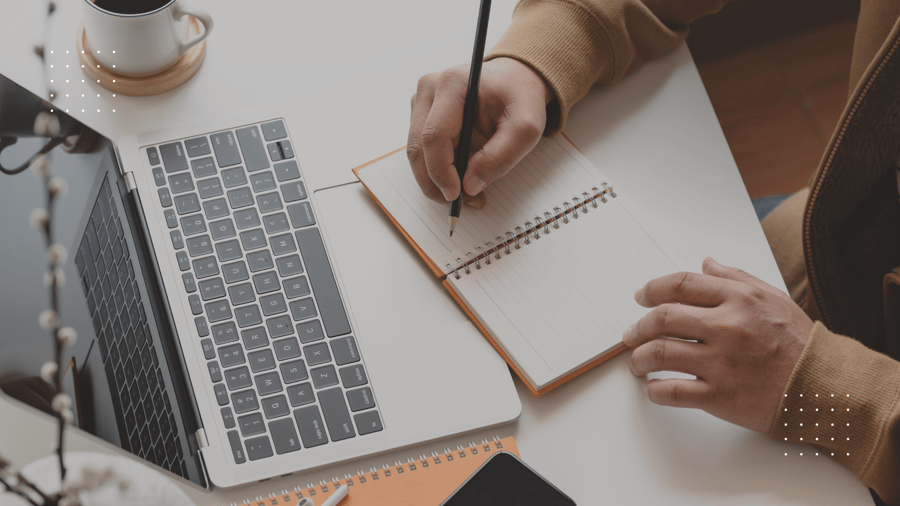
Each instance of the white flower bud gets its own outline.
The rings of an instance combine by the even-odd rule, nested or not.
[[[29,218],[31,225],[38,230],[42,230],[47,224],[49,220],[49,214],[47,210],[42,208],[37,208],[32,211]]]
[[[64,393],[59,393],[53,398],[51,402],[51,406],[55,412],[59,413],[63,413],[63,411],[71,407],[71,399],[69,395]]]
[[[60,264],[64,263],[67,259],[67,251],[65,247],[58,243],[50,246],[47,251],[47,262],[54,266]]]
[[[64,286],[66,279],[64,272],[61,268],[58,267],[54,269],[52,274],[48,272],[44,275],[43,282],[44,280],[44,285],[48,287],[51,286],[54,281],[58,287]]]
[[[41,370],[41,376],[47,383],[54,384],[54,377],[58,369],[57,363],[53,362],[47,362],[42,365]]]
[[[31,161],[31,168],[33,172],[37,177],[42,178],[49,176],[50,172],[50,165],[49,158],[45,155],[41,155]]]
[[[63,410],[60,414],[62,417],[63,421],[67,424],[72,424],[74,419],[74,414],[72,410],[67,408]]]
[[[71,346],[75,343],[77,338],[77,334],[75,330],[71,327],[67,327],[60,328],[57,332],[57,337],[60,343],[64,346]]]
[[[41,112],[36,117],[34,127],[34,132],[36,135],[45,137],[58,135],[60,131],[60,124],[58,118],[54,115],[47,112]]]
[[[51,194],[56,197],[61,197],[65,195],[68,189],[68,185],[64,178],[58,177],[53,177],[48,184],[48,188]]]
[[[57,328],[59,324],[59,319],[57,313],[51,309],[47,309],[40,314],[39,319],[39,324],[42,329],[47,330],[53,330]]]

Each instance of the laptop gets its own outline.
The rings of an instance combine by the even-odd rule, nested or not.
[[[522,409],[507,366],[429,273],[351,173],[351,169],[394,148],[406,137],[408,94],[398,84],[378,83],[120,139],[115,143],[63,111],[54,110],[62,129],[52,140],[31,133],[36,115],[53,107],[0,74],[0,164],[7,173],[25,167],[32,154],[47,149],[54,173],[68,181],[68,191],[53,209],[55,240],[69,250],[59,299],[62,323],[77,330],[78,341],[66,351],[64,388],[73,397],[76,426],[202,488],[229,487],[310,470],[516,420]],[[38,409],[49,410],[48,391],[37,372],[52,357],[50,337],[37,326],[37,315],[47,306],[42,235],[28,226],[29,211],[44,204],[41,182],[26,170],[16,175],[0,174],[0,235],[4,243],[0,267],[3,330],[0,334],[0,390]]]

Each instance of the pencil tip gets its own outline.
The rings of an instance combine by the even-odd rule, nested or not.
[[[453,233],[452,229],[449,234],[450,236],[451,238],[453,234]]]
[[[457,223],[458,218],[452,216],[449,218],[450,226],[450,236],[452,237],[454,231]]]

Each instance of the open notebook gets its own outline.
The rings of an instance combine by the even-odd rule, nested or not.
[[[505,177],[488,187],[485,209],[464,208],[452,238],[448,233],[448,207],[428,200],[416,184],[403,149],[353,170],[458,302],[536,396],[544,393],[625,349],[621,341],[623,331],[648,311],[634,303],[633,293],[649,280],[678,269],[629,213],[627,199],[598,168],[591,163],[562,135],[545,139]]]

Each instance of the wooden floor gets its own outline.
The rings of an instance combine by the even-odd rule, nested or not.
[[[850,21],[824,27],[777,42],[731,55],[699,66],[701,76],[751,198],[775,194],[791,193],[804,186],[816,168],[843,110],[848,93],[848,80],[855,21]]]

